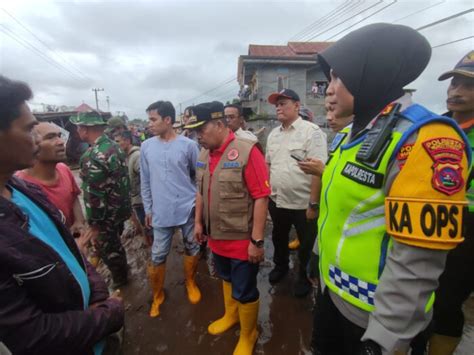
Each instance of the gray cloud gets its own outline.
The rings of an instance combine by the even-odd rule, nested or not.
[[[79,105],[83,100],[94,105],[93,87],[103,87],[106,91],[100,94],[101,107],[105,108],[105,95],[110,96],[112,111],[126,111],[131,117],[144,116],[144,107],[158,99],[168,99],[176,104],[195,97],[237,74],[238,55],[247,54],[249,44],[284,44],[295,34],[343,3],[304,1],[294,2],[281,0],[267,1],[178,1],[102,1],[60,2],[47,1],[14,5],[9,11],[46,43],[67,58],[67,62],[55,57],[60,62],[71,70],[70,62],[88,77],[81,80],[52,66],[1,33],[0,69],[2,74],[29,82],[35,91],[35,101],[61,105]],[[473,41],[466,41],[433,50],[432,61],[423,75],[412,86],[418,89],[414,98],[436,110],[443,110],[446,84],[437,82],[437,76],[454,65],[473,45]],[[404,17],[399,23],[417,27],[471,7],[470,1],[449,1],[417,15],[406,17],[417,10],[429,6],[429,2],[399,1],[397,4],[353,28],[357,28],[371,22],[390,22]],[[470,14],[423,31],[433,46],[472,34],[474,17]],[[325,40],[373,11],[353,17],[354,10],[315,27],[315,34],[349,17],[353,19],[320,36],[317,40]],[[237,83],[233,82],[185,104],[214,99],[226,100],[237,95]],[[49,55],[53,55],[8,16],[3,16],[3,23],[24,39],[29,41]]]

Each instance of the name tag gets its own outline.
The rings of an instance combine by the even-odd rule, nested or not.
[[[228,162],[224,162],[223,164],[223,168],[226,169],[235,168],[239,168],[241,167],[241,163],[236,161],[232,161]]]
[[[383,174],[366,169],[366,168],[356,164],[348,162],[343,169],[342,175],[352,180],[369,187],[378,188],[382,187],[384,176]]]
[[[395,198],[386,198],[385,203],[386,220],[387,232],[393,236],[401,242],[426,248],[446,250],[451,249],[464,240],[462,236],[462,225],[463,209],[467,202],[459,201],[427,200]]]
[[[196,166],[197,168],[201,168],[202,169],[206,168],[206,164],[205,162],[197,161]]]

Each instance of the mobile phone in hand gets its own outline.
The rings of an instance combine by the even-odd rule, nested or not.
[[[291,158],[295,159],[296,161],[300,162],[304,160],[303,158],[293,154],[290,154]]]

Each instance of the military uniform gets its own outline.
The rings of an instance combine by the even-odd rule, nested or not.
[[[104,132],[82,156],[80,162],[80,176],[82,180],[82,186],[87,220],[89,225],[98,227],[100,232],[95,244],[99,256],[111,271],[114,283],[123,283],[127,278],[127,263],[125,251],[120,241],[120,236],[123,231],[123,222],[131,216],[131,205],[129,193],[130,187],[125,155],[116,144]],[[84,125],[89,126],[105,124],[101,117],[94,113],[88,113],[72,117],[71,122],[77,125]]]

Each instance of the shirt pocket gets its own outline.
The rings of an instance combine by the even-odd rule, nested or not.
[[[293,141],[295,142],[290,142],[288,145],[288,150],[290,155],[293,155],[302,159],[306,159],[307,157],[307,149],[305,143],[306,142],[297,141]],[[295,162],[297,161],[292,158],[290,159],[294,160]]]

